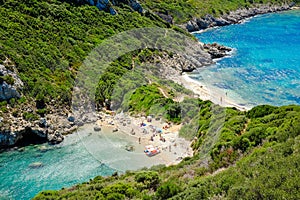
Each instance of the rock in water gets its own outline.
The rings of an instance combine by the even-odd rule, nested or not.
[[[115,128],[111,131],[116,132],[118,131],[118,128]]]
[[[35,163],[31,163],[29,166],[29,167],[35,169],[33,168],[38,168],[43,167],[43,163],[41,162],[33,162]]]
[[[97,125],[95,126],[94,127],[94,131],[98,131],[96,132],[101,131],[101,127]]]
[[[134,151],[134,146],[132,145],[126,145],[125,148],[127,151],[132,152]]]

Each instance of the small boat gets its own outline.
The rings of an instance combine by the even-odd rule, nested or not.
[[[150,157],[158,154],[159,152],[160,154],[160,149],[159,151],[158,147],[154,147],[153,145],[147,145],[146,147],[145,145],[145,150],[144,151],[146,155]]]

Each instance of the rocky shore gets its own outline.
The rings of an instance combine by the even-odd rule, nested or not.
[[[39,114],[35,100],[27,100],[27,103],[21,103],[14,106],[7,104],[5,108],[5,112],[0,111],[0,149],[24,145],[37,142],[48,142],[52,144],[56,144],[62,142],[64,138],[64,135],[74,132],[79,126],[97,121],[103,117],[103,113],[90,114],[94,112],[83,112],[87,110],[93,110],[85,108],[86,107],[79,108],[81,115],[76,119],[75,115],[68,106],[58,106],[54,100],[45,106],[48,111],[44,114]],[[154,58],[151,62],[158,63],[158,68],[165,70],[160,74],[162,78],[166,78],[171,74],[175,73],[179,75],[184,72],[190,72],[201,66],[212,64],[214,58],[218,58],[226,56],[232,49],[216,44],[207,44],[195,43],[197,50],[191,54],[189,58],[175,54],[171,56],[166,53],[164,53]],[[13,74],[16,83],[22,84],[16,74]],[[22,95],[18,93],[13,98],[18,99]],[[9,87],[17,91],[16,86],[10,85]],[[1,67],[2,71],[7,71],[5,67]],[[11,96],[4,100],[10,100]]]
[[[179,26],[190,32],[192,32],[204,30],[208,28],[219,26],[224,26],[232,24],[237,24],[242,22],[246,19],[257,15],[269,13],[278,12],[291,9],[295,4],[293,2],[292,4],[276,5],[258,5],[254,7],[248,8],[239,9],[235,11],[232,11],[227,14],[222,15],[221,17],[217,18],[209,14],[201,18],[194,18],[186,23]]]
[[[0,149],[5,148],[12,147],[23,141],[38,140],[55,144],[59,143],[64,140],[64,135],[74,132],[78,127],[88,123],[94,122],[101,119],[101,114],[96,114],[92,116],[88,115],[80,117],[79,122],[73,115],[70,108],[61,106],[59,109],[54,101],[47,106],[48,113],[44,115],[38,115],[36,106],[33,102],[32,104],[21,105],[17,108],[12,108],[8,103],[4,112],[0,110]],[[193,55],[188,58],[175,54],[170,57],[168,54],[162,54],[158,57],[153,58],[153,62],[165,67],[161,75],[163,77],[174,77],[176,73],[179,77],[184,72],[190,72],[199,67],[208,65],[214,63],[213,59],[225,57],[230,53],[231,49],[217,44],[205,44],[199,43],[199,50]],[[242,22],[245,19],[260,14],[275,12],[291,9],[292,5],[285,5],[279,6],[262,6],[246,9],[240,9],[225,15],[219,18],[215,18],[211,15],[207,15],[203,18],[196,18],[181,26],[190,32],[197,31],[216,26],[223,26]],[[4,79],[0,82],[1,86],[0,97],[3,100],[8,100],[12,98],[18,99],[21,95],[23,84],[17,75],[17,71],[14,71],[13,65],[9,63],[3,63],[6,65],[0,65],[0,78],[9,76],[14,80],[12,84],[7,83]],[[24,113],[31,114],[36,117],[24,117]],[[201,58],[205,54],[205,59]],[[10,66],[8,70],[6,66]],[[193,62],[194,59],[198,62]]]

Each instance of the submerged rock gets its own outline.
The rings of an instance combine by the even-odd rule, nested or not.
[[[212,59],[221,58],[227,56],[232,50],[231,48],[223,46],[224,45],[220,45],[216,43],[212,43],[214,44],[204,44],[203,46],[206,51],[210,54]]]
[[[117,132],[118,130],[118,128],[115,128],[111,131],[113,132]]]
[[[135,148],[134,147],[133,145],[126,145],[125,147],[125,151],[126,150],[130,152],[133,152]]]
[[[39,168],[44,166],[42,162],[33,162],[35,163],[31,163],[29,166],[29,167],[34,169],[35,168]]]
[[[101,127],[97,125],[95,126],[94,127],[94,131],[98,131],[96,132],[101,131]]]

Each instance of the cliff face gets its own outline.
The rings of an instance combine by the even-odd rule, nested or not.
[[[134,10],[140,12],[138,13],[142,13],[143,11],[143,9],[139,2],[135,0],[77,0],[77,2],[83,3],[87,3],[93,6],[96,6],[98,9],[108,11],[113,15],[117,14],[116,10],[112,7],[115,5],[126,4],[133,8]]]
[[[23,83],[17,75],[17,74],[7,69],[6,69],[4,65],[0,65],[0,101],[12,99],[10,98],[20,98],[21,95],[20,94],[17,90],[17,89],[21,89],[23,87]],[[10,84],[5,81],[4,77],[7,77],[10,76],[14,83]]]
[[[216,18],[211,15],[206,15],[205,17],[199,18],[195,18],[180,26],[184,29],[185,29],[190,32],[198,31],[217,26],[225,26],[227,25],[240,23],[245,19],[261,14],[263,14],[282,11],[290,9],[294,4],[293,3],[291,4],[284,4],[279,6],[277,5],[261,5],[259,6],[246,9],[246,8],[239,9],[235,11],[232,11],[228,14],[223,15],[222,17]]]

